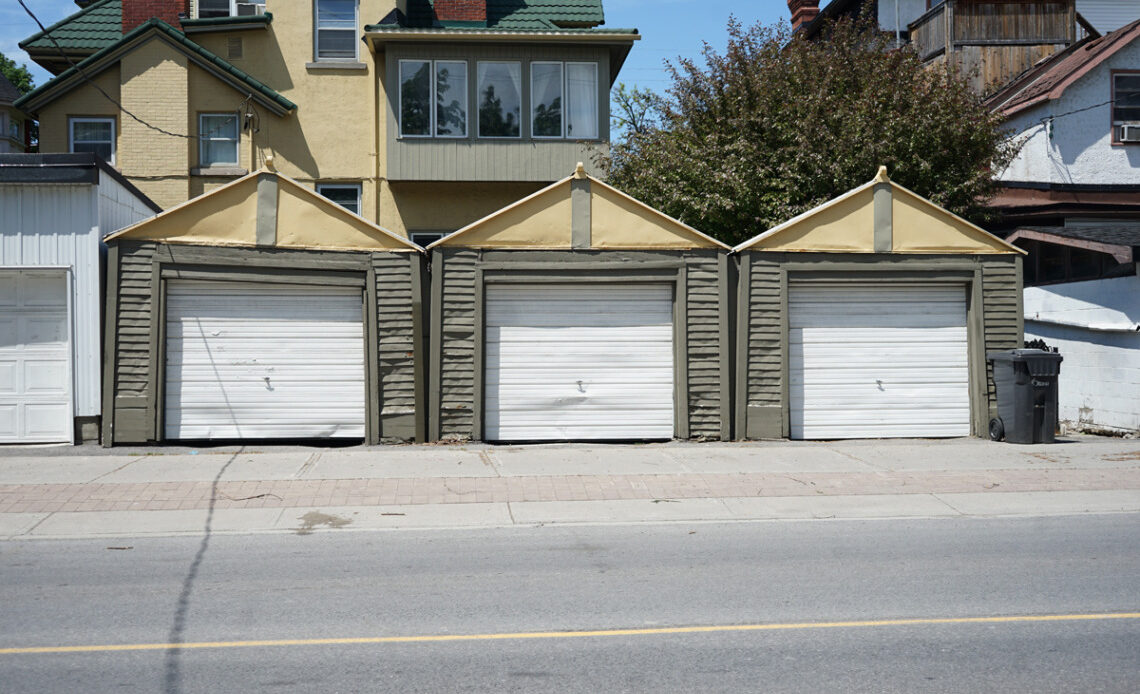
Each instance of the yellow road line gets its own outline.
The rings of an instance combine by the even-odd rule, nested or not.
[[[507,640],[659,635],[853,628],[956,624],[998,624],[1140,619],[1140,612],[1106,613],[1002,616],[993,617],[923,618],[853,621],[729,625],[565,631],[371,637],[195,642],[0,648],[0,655],[87,653],[99,652],[241,648],[266,647],[424,643]]]

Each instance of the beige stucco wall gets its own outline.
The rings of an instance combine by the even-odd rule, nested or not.
[[[406,234],[410,231],[454,231],[493,213],[543,188],[544,184],[521,182],[433,182],[393,183],[382,180],[380,206],[381,213],[379,225],[397,233]]]
[[[40,124],[40,151],[44,153],[64,153],[69,151],[68,117],[113,117],[119,120],[118,108],[104,97],[95,87],[89,84],[84,84],[72,90],[63,98],[55,101],[40,110],[38,117]],[[120,69],[118,65],[114,65],[94,77],[92,82],[117,101],[120,97]],[[120,149],[121,139],[121,127],[116,123],[116,150]]]

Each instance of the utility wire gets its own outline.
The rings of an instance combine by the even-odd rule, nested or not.
[[[37,25],[45,36],[50,39],[56,50],[77,73],[81,79],[96,90],[106,99],[122,112],[145,127],[167,136],[195,140],[200,140],[216,133],[236,120],[236,116],[229,118],[210,131],[196,135],[191,135],[172,132],[147,122],[127,109],[90,78],[70,56],[65,52],[52,34],[48,31],[40,20],[28,7],[23,0],[16,0]],[[241,103],[238,108],[239,113],[253,97],[250,93]]]

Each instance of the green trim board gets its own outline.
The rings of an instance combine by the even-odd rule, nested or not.
[[[179,23],[185,33],[202,33],[210,31],[234,31],[252,29],[267,29],[272,22],[274,16],[269,11],[259,15],[243,16],[215,17],[192,19],[181,19]]]
[[[85,82],[83,76],[92,77],[117,62],[122,55],[156,37],[184,53],[196,64],[240,91],[247,92],[257,101],[276,115],[281,116],[297,108],[295,104],[268,86],[188,38],[181,32],[159,19],[151,19],[124,35],[116,42],[105,47],[19,99],[15,106],[34,114],[43,106]]]
[[[789,436],[788,291],[789,278],[804,281],[867,283],[912,282],[960,283],[968,287],[967,320],[972,435],[984,436],[994,403],[993,381],[983,355],[988,351],[1015,347],[1021,343],[1021,331],[1012,306],[1016,306],[1021,287],[1017,255],[941,256],[886,254],[814,254],[747,251],[741,254],[741,281],[737,290],[738,301],[737,387],[745,390],[736,395],[737,439]],[[754,268],[764,268],[763,274],[752,276]]]

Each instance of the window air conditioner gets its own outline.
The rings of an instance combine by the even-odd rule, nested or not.
[[[238,2],[236,5],[236,16],[254,16],[264,14],[265,10],[265,6],[264,3],[245,2]]]
[[[1120,142],[1140,142],[1140,123],[1130,123],[1121,125],[1120,138]]]

